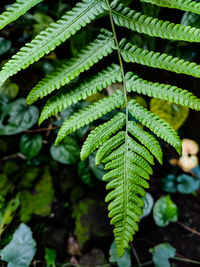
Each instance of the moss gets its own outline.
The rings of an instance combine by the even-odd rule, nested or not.
[[[4,197],[10,192],[13,190],[13,185],[8,178],[6,174],[1,174],[0,177],[0,196]]]
[[[20,183],[20,186],[24,188],[31,188],[33,185],[34,180],[37,178],[39,172],[39,168],[34,167],[26,169],[24,174]]]
[[[75,220],[75,233],[81,249],[84,247],[85,243],[91,239],[93,237],[104,237],[108,235],[108,229],[109,227],[106,220],[106,216],[104,203],[93,199],[85,199],[77,204],[74,208],[74,212],[73,212],[72,216]]]
[[[35,191],[29,192],[31,191],[26,191],[22,192],[21,197],[21,206],[20,217],[21,221],[26,222],[30,220],[33,214],[37,215],[44,216],[48,215],[51,211],[51,203],[53,202],[54,196],[54,191],[52,183],[52,177],[51,177],[48,169],[46,169],[44,174],[40,181],[37,184],[34,190]]]
[[[9,161],[7,161],[4,166],[4,173],[9,176],[13,174],[18,172],[20,169],[20,165],[15,162],[16,161],[11,160]]]

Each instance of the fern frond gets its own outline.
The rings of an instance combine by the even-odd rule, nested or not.
[[[15,3],[7,8],[0,16],[0,30],[2,29],[7,25],[12,22],[16,20],[21,16],[27,12],[30,9],[36,5],[40,2],[44,1],[42,0],[17,0],[16,3]]]
[[[28,96],[26,100],[27,104],[31,104],[37,100],[38,98],[42,98],[57,89],[68,83],[73,79],[96,63],[101,59],[111,53],[112,53],[115,48],[115,43],[114,38],[112,33],[102,28],[101,33],[97,38],[83,49],[80,52],[77,57],[75,57],[67,61],[66,64],[63,64],[54,71],[49,74],[36,85],[31,91]]]
[[[76,103],[81,100],[85,100],[88,97],[100,91],[114,83],[122,81],[122,77],[120,68],[117,64],[112,64],[112,65],[108,67],[104,70],[100,72],[95,76],[94,76],[87,81],[85,81],[81,83],[77,86],[78,85],[72,86],[76,89],[72,89],[71,91],[67,90],[67,92],[63,90],[59,91],[58,93],[48,100],[42,111],[39,121],[39,125],[45,120],[61,111],[71,105]]]
[[[141,1],[158,5],[159,6],[171,8],[174,8],[179,9],[185,11],[189,11],[198,14],[200,14],[200,4],[195,1],[189,0],[141,0]]]
[[[137,46],[127,42],[126,39],[123,39],[120,44],[122,57],[126,62],[130,62],[137,63],[148,66],[150,67],[163,69],[179,73],[190,75],[196,77],[200,77],[200,66],[193,62],[192,63],[179,58],[170,56],[164,53],[162,54],[160,53],[142,49]]]
[[[119,112],[116,116],[103,124],[95,128],[88,136],[82,147],[80,157],[81,155],[81,159],[84,160],[100,146],[104,144],[111,136],[123,127],[126,121],[126,117],[124,113]]]
[[[149,179],[149,175],[146,171],[145,169],[138,165],[134,164],[132,160],[130,162],[129,158],[127,159],[129,163],[134,171],[133,175],[135,174],[139,176],[140,176],[145,179]],[[107,170],[119,168],[121,166],[122,162],[124,159],[124,157],[120,157],[106,164],[105,169]],[[130,170],[130,173],[132,173],[132,170]],[[144,183],[145,185],[145,182]]]
[[[72,132],[73,132],[82,127],[99,118],[103,115],[109,112],[114,109],[119,108],[123,106],[125,102],[124,95],[121,91],[117,90],[112,96],[102,99],[95,103],[88,106],[88,107],[84,108],[77,112],[64,122],[60,130],[59,131],[57,138],[55,142],[56,145],[67,135]]]
[[[148,81],[142,79],[130,72],[126,74],[126,87],[128,92],[136,92],[140,94],[146,95],[150,97],[158,98],[163,100],[167,100],[174,103],[194,109],[198,111],[200,110],[200,99],[198,99],[195,95],[188,91],[174,86],[164,84],[148,82]]]
[[[151,175],[153,174],[153,171],[149,163],[143,158],[137,154],[130,150],[128,152],[129,160],[134,163],[140,166],[141,167],[147,172]]]
[[[160,147],[159,143],[153,136],[142,129],[133,121],[129,121],[128,124],[128,131],[136,138],[148,149],[149,149],[152,154],[156,157],[158,161],[162,164],[162,151]]]
[[[120,145],[124,143],[125,139],[125,134],[127,134],[123,131],[120,131],[120,132],[109,139],[105,142],[104,143],[98,150],[95,158],[95,162],[98,166],[101,163],[103,158],[109,154],[116,148],[120,146]]]
[[[118,148],[114,150],[107,156],[102,159],[102,163],[108,163],[108,162],[120,157],[120,156],[124,154],[124,148],[125,150],[124,145],[124,144],[122,145]]]
[[[138,104],[135,100],[131,100],[128,105],[130,114],[133,116],[145,126],[147,127],[159,137],[160,137],[167,142],[172,145],[176,149],[179,154],[181,154],[181,151],[182,147],[181,142],[177,134],[171,126],[166,122],[159,117],[149,111],[143,107]]]
[[[148,183],[140,176],[144,175],[148,180],[148,175],[142,168],[138,166],[133,164],[129,159],[129,153],[126,161],[122,160],[119,161],[115,160],[117,168],[113,169],[103,176],[103,180],[109,181],[106,187],[109,191],[111,189],[113,190],[107,194],[106,201],[112,201],[109,205],[109,216],[111,219],[111,224],[113,224],[115,228],[113,232],[114,232],[117,252],[120,257],[124,254],[124,249],[128,247],[129,241],[132,241],[133,235],[138,229],[138,222],[140,221],[140,217],[142,213],[142,208],[144,205],[144,203],[140,196],[144,196],[146,191],[141,187],[147,188],[149,187]],[[109,162],[107,166],[114,164]]]
[[[135,141],[129,136],[128,137],[128,144],[129,148],[131,151],[136,153],[142,157],[152,165],[154,164],[154,159],[150,152],[143,146],[139,144]]]
[[[25,47],[21,48],[21,50],[15,55],[4,65],[0,74],[0,86],[10,77],[15,74],[19,71],[26,68],[33,63],[38,60],[46,54],[50,53],[53,50],[63,42],[67,40],[71,36],[75,34],[80,29],[88,24],[107,9],[106,0],[84,0],[78,3],[73,9],[69,11],[59,20],[55,23],[52,23],[46,30],[42,32],[33,39],[31,43],[27,43]]]
[[[111,4],[112,9],[112,13],[114,21],[118,26],[125,27],[131,30],[146,34],[155,37],[159,37],[172,40],[180,40],[192,42],[200,42],[200,29],[194,28],[195,27],[186,26],[179,24],[172,23],[168,21],[158,20],[160,19],[150,17],[130,9],[131,8],[127,7],[118,0],[116,0]]]
[[[133,163],[135,167],[135,169],[139,167],[138,171],[138,175],[143,177],[147,179],[150,177],[145,173],[151,174],[153,173],[152,170],[151,166],[141,157],[135,153],[130,150],[128,152],[129,161],[131,165]],[[121,156],[119,156],[106,164],[105,166],[105,170],[113,169],[116,168],[120,167],[121,163],[124,159],[124,157],[123,152]],[[137,167],[135,165],[136,163]],[[142,167],[142,171],[141,169]]]

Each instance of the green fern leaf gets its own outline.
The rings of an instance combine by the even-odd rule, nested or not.
[[[160,147],[159,143],[153,136],[142,129],[133,121],[129,121],[128,124],[128,131],[136,138],[148,149],[149,149],[152,154],[156,157],[158,161],[162,164],[162,151]]]
[[[111,96],[103,99],[93,104],[92,104],[76,113],[69,118],[69,119],[65,121],[60,130],[58,134],[57,138],[55,142],[56,145],[67,135],[72,132],[73,132],[82,127],[99,118],[103,115],[109,112],[114,109],[122,107],[124,105],[125,101],[123,93],[118,90]]]
[[[124,155],[125,147],[124,149],[124,144],[122,145],[118,148],[114,150],[107,156],[102,159],[102,163],[108,163],[108,162],[120,157],[120,156]]]
[[[145,126],[147,127],[159,137],[160,137],[167,142],[173,146],[174,146],[178,153],[181,154],[181,151],[182,147],[181,142],[177,134],[170,125],[159,117],[149,111],[143,107],[138,104],[135,100],[131,100],[128,105],[130,114],[133,116]]]
[[[156,53],[152,51],[142,49],[137,46],[130,43],[127,43],[126,39],[123,39],[120,44],[121,48],[121,53],[123,57],[123,59],[127,62],[132,62],[137,63],[155,68],[159,68],[169,70],[177,73],[181,73],[194,76],[195,77],[200,77],[200,66],[193,62],[191,63],[187,61],[181,59],[157,52]]]
[[[36,5],[40,2],[44,1],[42,0],[17,0],[16,3],[15,3],[7,8],[5,12],[3,12],[0,16],[0,30],[4,28],[7,25],[12,22],[16,20],[21,16],[27,12],[30,9]]]
[[[149,150],[148,150],[143,146],[139,144],[130,137],[128,135],[128,144],[129,148],[131,151],[136,153],[142,157],[152,165],[154,164],[154,159],[152,155],[150,154]]]
[[[138,229],[138,223],[140,220],[140,216],[142,213],[142,208],[144,205],[144,203],[140,196],[144,196],[146,191],[141,187],[147,188],[149,187],[148,183],[140,176],[135,173],[137,172],[144,174],[140,172],[142,168],[137,168],[137,171],[135,171],[136,164],[135,166],[129,159],[129,155],[128,154],[127,161],[121,160],[121,166],[108,172],[108,173],[104,175],[103,180],[110,181],[106,187],[108,190],[113,189],[106,197],[106,201],[112,201],[109,205],[109,217],[112,218],[111,222],[115,227],[114,231],[117,252],[120,257],[124,254],[124,249],[128,247],[129,241],[133,241],[133,235]]]
[[[129,149],[128,154],[130,162],[132,162],[140,166],[141,167],[147,172],[151,175],[153,174],[153,171],[149,163],[143,158],[137,154],[130,150]]]
[[[69,82],[76,77],[82,72],[89,69],[93,65],[101,59],[111,53],[112,53],[115,48],[115,43],[114,38],[112,33],[106,30],[102,29],[101,31],[102,33],[91,43],[85,48],[81,50],[77,57],[68,60],[66,64],[63,64],[54,71],[48,75],[37,84],[31,91],[26,100],[27,104],[31,104],[37,100],[38,98],[42,98],[50,93],[56,89],[58,89]]]
[[[115,133],[124,126],[124,125],[126,121],[126,117],[124,113],[119,112],[115,117],[101,125],[95,128],[88,136],[82,147],[81,152],[81,159],[84,160],[100,146],[105,142]]]
[[[117,64],[112,64],[111,66],[100,72],[95,76],[88,80],[78,84],[79,85],[72,86],[74,87],[70,92],[68,89],[66,93],[66,88],[64,88],[64,90],[60,92],[60,91],[47,102],[43,109],[39,120],[39,124],[40,124],[46,119],[56,114],[69,106],[78,102],[78,101],[86,99],[87,97],[97,93],[99,91],[101,91],[108,86],[109,86],[114,83],[122,81],[122,77],[120,68]]]
[[[84,0],[77,4],[73,9],[69,11],[59,20],[55,23],[52,23],[46,30],[42,32],[34,39],[24,47],[5,64],[0,74],[0,86],[10,77],[15,74],[19,71],[26,68],[31,64],[38,60],[46,54],[50,52],[73,35],[80,29],[85,26],[93,20],[99,15],[105,12],[107,9],[106,0]]]
[[[101,146],[100,147],[97,152],[95,159],[95,163],[98,165],[101,163],[103,158],[109,154],[116,148],[118,147],[125,142],[125,133],[124,131],[120,131],[120,132],[109,139]]]
[[[130,161],[134,162],[133,163],[138,165],[146,170],[150,175],[153,174],[153,171],[150,165],[145,159],[134,152],[130,150],[129,149],[128,153]],[[114,160],[120,158],[124,155],[125,147],[124,149],[124,144],[118,148],[113,151],[107,156],[102,159],[102,163],[108,163],[110,161],[112,162]]]
[[[137,46],[130,43],[127,43],[126,39],[123,39],[120,44],[122,57],[127,62],[132,62],[137,63],[148,66],[150,67],[163,69],[175,72],[194,76],[195,77],[200,77],[200,66],[193,62],[191,63],[182,59],[181,59],[157,52],[156,53],[152,51],[142,49]]]
[[[139,176],[140,176],[145,179],[149,179],[149,175],[147,171],[146,173],[146,169],[145,171],[141,166],[134,164],[132,160],[130,161],[128,158],[129,164],[133,167],[131,168],[135,170],[134,171],[133,175],[136,174]],[[121,166],[122,162],[124,159],[123,155],[122,157],[120,157],[106,164],[105,169],[107,170],[119,168]],[[132,172],[130,169],[130,173]]]
[[[163,21],[156,18],[149,17],[133,10],[121,4],[119,0],[115,0],[111,5],[112,9],[112,13],[114,21],[118,26],[125,27],[131,30],[141,33],[147,34],[154,37],[159,37],[174,40],[180,40],[192,42],[200,42],[200,29],[195,28],[178,24],[172,23],[168,21]]]
[[[146,175],[146,171],[148,174],[152,174],[153,172],[151,166],[141,157],[135,153],[130,150],[128,151],[128,155],[129,159],[131,165],[132,163],[137,165],[141,168],[144,169],[139,171],[139,174],[140,176],[145,169],[144,176],[145,177],[149,177]],[[123,150],[120,156],[117,157],[106,164],[105,167],[106,170],[115,168],[120,167],[121,163],[124,159],[124,148],[123,146]],[[104,162],[104,160],[101,161]]]
[[[158,98],[163,100],[167,100],[174,103],[194,109],[199,111],[200,109],[200,99],[198,99],[195,95],[188,91],[174,86],[164,84],[156,83],[149,82],[140,78],[136,75],[132,75],[134,74],[130,72],[126,74],[126,87],[128,92],[137,92],[137,93],[146,95],[150,97]]]
[[[141,1],[150,3],[155,4],[159,6],[173,8],[179,9],[185,11],[189,11],[195,13],[200,14],[200,4],[195,1],[189,0],[141,0]]]

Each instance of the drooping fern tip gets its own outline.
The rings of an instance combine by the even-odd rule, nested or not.
[[[115,110],[119,111],[112,118],[96,127],[88,134],[82,147],[80,156],[83,161],[92,153],[97,151],[95,160],[96,164],[104,163],[107,172],[102,179],[107,182],[106,188],[109,192],[105,200],[109,203],[108,208],[116,244],[118,256],[123,256],[125,250],[133,239],[133,235],[138,231],[138,224],[143,213],[145,190],[149,188],[148,181],[153,172],[151,165],[155,163],[156,158],[162,165],[163,157],[160,139],[172,145],[181,155],[181,142],[177,134],[171,125],[136,102],[135,97],[138,94],[165,100],[200,111],[200,100],[192,93],[176,86],[144,80],[137,72],[137,68],[132,65],[132,72],[127,72],[125,65],[135,63],[150,68],[156,68],[182,74],[190,75],[196,78],[200,78],[200,65],[167,54],[145,49],[124,38],[118,32],[118,27],[151,36],[175,41],[200,42],[200,29],[177,24],[151,17],[136,11],[118,0],[84,0],[79,2],[70,10],[65,13],[59,20],[52,24],[23,47],[5,64],[0,72],[0,86],[9,78],[26,68],[52,51],[61,44],[67,41],[81,29],[85,28],[96,20],[102,19],[108,22],[109,27],[105,29],[100,29],[98,35],[92,42],[88,44],[74,57],[67,59],[59,66],[35,85],[29,94],[26,101],[28,105],[51,94],[50,98],[44,106],[39,120],[39,124],[74,104],[104,90],[106,95],[106,88],[111,85],[114,89],[112,95],[107,95],[102,99],[90,104],[71,115],[63,124],[58,133],[55,143],[58,145],[67,135],[92,122],[99,122],[101,117],[109,112]],[[0,29],[17,19],[42,0],[18,0],[0,15]],[[139,0],[145,2],[166,8],[175,8],[200,14],[200,4],[191,0]],[[97,63],[99,72],[85,80],[79,79],[77,83],[71,82],[89,69],[94,68]],[[103,65],[101,60],[113,54],[120,63],[109,62],[107,66]],[[123,84],[123,90],[115,90],[117,82]],[[130,120],[130,113],[135,120]]]

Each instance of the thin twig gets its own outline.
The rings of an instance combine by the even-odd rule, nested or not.
[[[179,225],[188,231],[196,235],[200,236],[200,232],[199,232],[194,229],[193,229],[179,221],[177,221],[178,226]]]
[[[174,257],[172,259],[181,261],[191,263],[200,265],[200,262],[186,258]]]
[[[22,154],[18,152],[18,153],[13,154],[5,157],[0,160],[5,161],[9,159],[16,158],[17,158],[17,157],[21,159],[26,160],[26,157]]]
[[[131,241],[130,244],[130,245],[133,253],[138,264],[138,267],[141,267],[142,266],[138,255],[136,250],[133,244],[132,243]]]
[[[46,132],[56,129],[58,129],[58,127],[53,127],[49,128],[51,127],[48,127],[44,128],[30,130],[27,130],[24,132],[29,133],[35,133],[39,132],[48,131]]]

